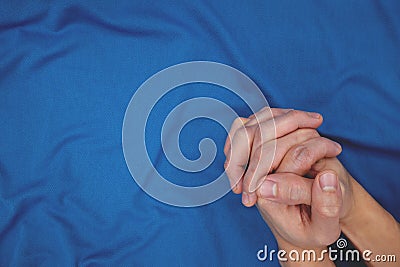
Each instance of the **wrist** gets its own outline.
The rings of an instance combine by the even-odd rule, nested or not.
[[[373,259],[375,255],[394,255],[398,258],[398,251],[400,251],[400,228],[399,224],[394,217],[383,208],[379,204],[360,184],[353,180],[353,192],[354,204],[349,215],[344,218],[340,222],[342,232],[349,238],[358,250],[362,253],[365,251],[371,251],[372,255],[371,258]],[[374,266],[396,266],[396,262],[374,262]]]
[[[357,214],[363,209],[359,206],[363,204],[363,198],[364,198],[361,186],[358,183],[351,175],[348,175],[348,188],[342,189],[342,194],[344,198],[348,195],[351,195],[351,198],[346,200],[349,204],[343,215],[340,218],[339,223],[343,232],[344,228],[345,229],[353,227],[359,224],[360,218],[360,214]],[[345,191],[348,190],[348,192]]]
[[[350,185],[352,192],[351,204],[346,213],[340,220],[340,225],[343,233],[348,234],[354,232],[360,232],[361,228],[368,227],[370,226],[365,222],[369,222],[372,220],[376,220],[380,216],[382,212],[386,212],[382,209],[378,209],[379,204],[371,197],[368,193],[354,178],[350,176]]]

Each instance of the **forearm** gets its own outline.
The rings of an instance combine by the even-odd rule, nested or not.
[[[354,205],[348,217],[343,219],[341,223],[341,227],[343,232],[361,252],[369,250],[373,253],[367,257],[371,259],[371,261],[367,263],[373,266],[395,266],[400,261],[400,257],[399,253],[400,249],[400,228],[399,224],[390,213],[389,213],[373,199],[359,183],[352,178],[352,183],[354,198]],[[395,255],[397,262],[381,262],[373,261],[376,255]]]

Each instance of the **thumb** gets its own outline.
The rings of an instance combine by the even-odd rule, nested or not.
[[[312,190],[311,211],[311,225],[314,235],[314,237],[319,244],[324,246],[332,244],[339,236],[341,231],[339,221],[340,211],[342,207],[342,196],[337,175],[334,171],[329,170],[318,174],[314,181]]]

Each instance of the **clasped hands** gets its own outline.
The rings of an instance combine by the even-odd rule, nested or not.
[[[324,248],[332,243],[339,237],[341,230],[341,222],[346,220],[351,212],[353,202],[351,177],[336,157],[343,150],[338,143],[320,136],[316,130],[322,123],[322,118],[321,114],[287,109],[270,108],[266,107],[248,118],[237,118],[233,123],[224,148],[224,152],[226,156],[225,169],[230,181],[233,192],[237,194],[242,194],[242,203],[248,207],[256,205],[262,216],[275,236],[280,247],[291,248]]]

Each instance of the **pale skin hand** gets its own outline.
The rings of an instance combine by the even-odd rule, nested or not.
[[[311,235],[302,240],[298,239],[297,227],[292,227],[293,221],[285,225],[285,221],[278,222],[282,216],[282,209],[276,210],[269,208],[290,203],[285,194],[275,196],[272,198],[268,196],[263,200],[265,195],[262,190],[258,190],[259,203],[258,207],[265,220],[272,230],[281,249],[288,251],[294,249],[300,251],[310,244],[315,251],[321,251],[324,247],[311,245],[314,239],[330,245],[329,239],[334,240],[334,231],[339,228],[353,243],[361,252],[368,250],[374,252],[369,258],[373,260],[376,255],[395,255],[397,262],[381,262],[371,261],[366,263],[371,266],[398,266],[400,246],[400,227],[398,222],[368,194],[365,190],[345,169],[336,158],[319,160],[309,172],[318,174],[312,185],[305,183],[298,183],[303,188],[294,190],[301,193],[303,200],[298,202],[304,204],[310,203],[312,211],[325,215],[319,222],[314,220],[312,215],[299,227],[311,228]],[[342,196],[335,199],[334,194],[321,194],[315,189],[317,181],[325,173],[338,174],[339,187]],[[310,263],[303,263],[285,262],[285,266],[311,266]],[[287,192],[292,185],[284,182],[278,183],[278,187],[286,187],[282,192]],[[327,232],[313,231],[311,224],[318,225]],[[292,180],[303,181],[303,177],[292,174]],[[342,199],[340,208],[336,210],[336,201]],[[272,175],[278,175],[285,180],[285,173]],[[288,153],[283,161],[291,157]],[[317,202],[317,208],[313,208],[314,202]],[[320,266],[328,266],[326,262]],[[311,263],[316,266],[320,263]],[[322,236],[315,238],[316,234]],[[323,202],[329,204],[324,206]]]
[[[270,227],[276,238],[280,249],[287,251],[294,249],[300,252],[304,249],[312,249],[317,252],[317,257],[320,257],[321,251],[325,249],[339,237],[341,230],[339,223],[341,217],[345,218],[350,208],[343,201],[342,192],[348,192],[345,198],[351,198],[351,189],[347,188],[348,184],[342,179],[339,180],[336,174],[332,169],[339,169],[339,165],[335,166],[338,162],[336,158],[327,159],[330,170],[319,172],[315,179],[310,179],[304,178],[293,173],[278,173],[267,176],[266,181],[273,181],[277,186],[277,195],[271,195],[263,191],[264,183],[257,192],[258,196],[258,202],[257,206],[264,219]],[[281,264],[287,266],[334,266],[325,253],[324,261],[320,262],[286,262]],[[289,152],[283,160],[287,162],[291,160],[292,156]],[[300,206],[295,204],[306,204],[306,207],[312,212],[304,212],[304,205]]]
[[[245,206],[250,207],[254,205],[257,201],[257,196],[255,191],[262,178],[277,169],[283,157],[289,149],[298,144],[302,143],[314,148],[316,152],[314,156],[320,158],[337,156],[341,151],[340,145],[335,142],[319,136],[319,134],[314,130],[322,124],[322,116],[316,113],[312,113],[294,110],[265,108],[248,119],[242,118],[237,118],[233,124],[225,145],[224,151],[227,158],[225,163],[225,167],[233,189],[234,193],[242,193],[242,201]],[[307,152],[300,147],[297,151],[299,158]]]
[[[277,150],[277,160],[271,165],[276,173],[268,176],[269,168],[260,169],[264,176],[261,187],[257,190],[259,210],[274,233],[281,248],[288,251],[292,249],[312,248],[319,252],[327,245],[335,241],[342,229],[350,238],[355,235],[356,241],[352,240],[360,249],[369,249],[365,246],[375,241],[374,250],[375,255],[387,251],[387,243],[375,239],[386,236],[386,241],[392,241],[394,251],[398,251],[400,238],[398,223],[383,208],[379,206],[347,172],[336,158],[323,159],[341,151],[329,152],[329,143],[311,141],[319,136],[315,131],[311,135],[309,130],[295,130],[283,138],[278,135]],[[367,219],[372,220],[385,227],[379,228],[381,232],[388,228],[392,230],[390,234],[386,233],[372,234],[377,232],[367,228],[365,235],[371,238],[362,238],[356,229],[360,229],[356,222],[365,216],[356,212],[365,207],[375,207],[375,211],[382,216]],[[272,116],[279,116],[286,114],[289,110],[274,110],[267,115],[264,109],[257,116],[259,121],[271,120]],[[249,123],[255,116],[248,119],[243,118],[233,126],[229,136],[242,137],[253,137],[252,132],[248,135],[234,135],[243,123]],[[306,215],[296,204],[311,204],[311,218]],[[243,187],[241,183],[243,178],[235,180],[231,178],[232,184],[238,183],[234,189],[235,193],[240,193]],[[247,149],[254,147],[254,141],[250,142],[245,140],[246,145],[241,147]],[[231,175],[239,173],[240,168],[236,166],[227,173]],[[312,178],[317,174],[315,181],[298,176],[308,173]],[[230,143],[228,139],[225,148],[225,153],[230,156]],[[285,127],[287,129],[294,129],[301,124],[295,122],[294,126]],[[308,125],[320,126],[309,121],[300,125]],[[229,157],[226,166],[228,171],[231,158]],[[326,266],[329,262],[312,264]],[[301,136],[298,132],[309,135],[307,137]],[[254,157],[249,160],[261,158],[248,153]],[[257,169],[252,169],[252,173],[257,173]],[[356,194],[353,198],[353,189]],[[297,137],[292,136],[297,132]],[[231,142],[235,145],[235,139]],[[361,206],[366,203],[369,206]],[[281,130],[277,129],[277,134]],[[284,264],[294,264],[289,262]],[[310,266],[310,262],[305,265]]]
[[[318,114],[310,114],[306,112],[274,109],[271,113],[268,109],[264,109],[248,119],[241,118],[235,122],[229,135],[233,136],[232,147],[228,139],[225,148],[225,152],[228,156],[227,165],[227,172],[230,176],[239,174],[243,176],[233,191],[240,194],[240,190],[250,192],[250,188],[246,191],[246,187],[242,183],[249,185],[252,183],[245,179],[251,180],[254,175],[253,183],[259,184],[270,171],[284,171],[285,165],[292,166],[293,162],[289,162],[288,157],[284,157],[290,150],[298,159],[308,158],[300,155],[309,155],[308,151],[312,150],[315,154],[312,158],[316,161],[324,157],[332,157],[338,155],[341,151],[341,147],[337,143],[321,137],[315,130],[322,122],[322,117]],[[315,211],[313,218],[315,222],[311,226],[309,219],[303,228],[297,227],[303,223],[304,215],[296,204],[307,196],[300,189],[304,188],[301,184],[312,185],[312,180],[304,178],[301,180],[287,175],[283,180],[280,176],[275,175],[276,180],[263,181],[261,188],[256,192],[252,192],[255,196],[255,201],[246,202],[243,198],[244,205],[251,206],[257,201],[259,210],[277,238],[279,246],[287,251],[295,249],[301,253],[302,248],[294,246],[300,240],[304,248],[312,248],[319,254],[326,246],[324,240],[312,241],[304,246],[303,240],[308,240],[312,228],[322,231],[326,229],[319,229],[320,217]],[[235,152],[229,155],[230,149],[241,155],[245,155],[243,149],[249,149],[250,144],[252,149],[249,165],[246,174],[241,174],[246,159],[243,157],[239,159],[234,158]],[[289,202],[281,204],[267,199],[257,198],[258,191],[263,189],[269,197],[273,197],[274,187],[277,194]],[[260,131],[271,130],[273,116],[281,119],[276,124],[277,142],[273,142],[274,133],[267,133],[261,136]],[[249,137],[244,134],[234,134],[240,128],[242,123],[246,123],[248,135],[255,136],[253,142],[247,143],[245,138]],[[298,166],[298,172],[304,172],[306,168],[310,168],[313,162],[307,167],[307,162],[294,161],[294,166]],[[332,264],[327,257],[324,261],[313,263],[308,262],[307,266],[315,265],[325,266]],[[341,230],[334,229],[332,240],[335,241]],[[234,168],[228,169],[231,162],[239,162]],[[243,144],[243,140],[248,144],[235,149],[235,144]],[[274,149],[276,143],[276,155],[271,165]],[[269,212],[278,216],[270,217]],[[252,162],[260,160],[260,164]],[[261,121],[261,127],[256,128]],[[236,181],[232,179],[233,186]],[[291,188],[295,190],[284,190]],[[289,226],[291,230],[285,229]],[[298,127],[308,127],[303,129]],[[284,233],[284,238],[280,237]],[[298,222],[290,224],[289,222]],[[291,263],[287,261],[286,265]]]

